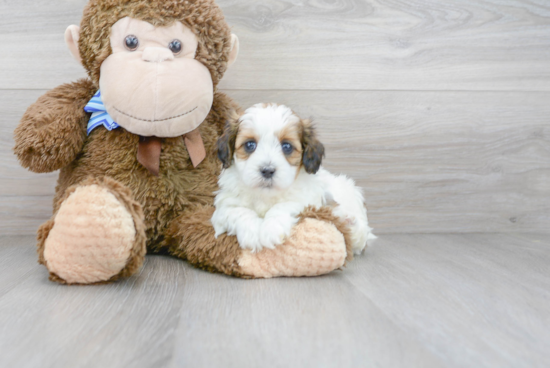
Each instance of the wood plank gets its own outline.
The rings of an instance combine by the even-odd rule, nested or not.
[[[30,277],[36,277],[40,267],[37,262],[36,247],[36,241],[34,236],[19,236],[4,237],[0,238],[0,297],[18,286],[26,279]]]
[[[312,116],[317,123],[321,138],[327,147],[326,167],[334,172],[349,174],[364,188],[370,211],[370,221],[378,233],[469,232],[549,232],[550,208],[550,127],[548,123],[550,94],[546,93],[383,92],[273,91],[233,91],[229,93],[244,107],[262,101],[276,101],[291,106],[304,117]],[[41,176],[29,173],[20,168],[11,151],[13,145],[11,134],[25,108],[37,98],[38,91],[0,91],[0,109],[7,111],[0,119],[0,184],[0,194],[6,204],[0,228],[6,235],[32,228],[50,216],[55,174]],[[14,210],[21,216],[7,222]],[[36,208],[31,198],[36,196]],[[23,198],[18,206],[19,195]]]
[[[53,191],[49,195],[43,196],[0,196],[0,235],[35,235],[39,226],[49,219],[52,215],[53,197]]]
[[[472,234],[446,235],[399,235],[381,237],[378,244],[367,251],[367,256],[358,262],[353,262],[343,275],[388,316],[404,330],[419,338],[429,350],[452,366],[467,367],[544,367],[550,359],[548,348],[550,341],[549,316],[550,276],[550,237],[546,235],[534,235],[528,236],[496,234]]]
[[[373,302],[360,293],[345,280],[344,271],[317,278],[262,280],[240,280],[203,273],[190,273],[181,311],[181,317],[176,336],[176,345],[181,349],[174,349],[173,366],[208,367],[257,367],[261,366],[278,367],[400,367],[408,366],[427,367],[441,367],[445,363],[419,345],[415,336],[403,334],[400,327],[387,318],[384,311],[374,306]]]
[[[33,237],[0,237],[0,367],[86,367],[109,366],[155,367],[162,366],[286,367],[290,366],[311,367],[544,367],[550,359],[550,308],[547,301],[550,297],[550,236],[542,234],[481,234],[397,235],[381,236],[376,244],[342,270],[319,278],[241,280],[199,271],[179,260],[160,256],[149,256],[141,272],[130,279],[107,285],[76,287],[61,286],[48,281],[45,268],[37,265]]]
[[[140,274],[129,279],[110,285],[68,287],[49,282],[45,267],[36,267],[31,275],[24,279],[8,292],[0,297],[0,367],[155,367],[166,366],[171,357],[174,346],[174,333],[178,323],[182,297],[186,289],[186,270],[182,261],[165,257],[149,256]],[[20,262],[36,261],[36,254],[29,258],[21,251]],[[2,242],[0,249],[8,246]],[[13,262],[10,269],[15,269]]]
[[[240,36],[242,49],[239,60],[222,83],[223,89],[281,89],[412,90],[473,90],[550,91],[550,5],[547,1],[507,0],[465,0],[392,2],[351,0],[320,1],[254,0],[218,0],[233,31]],[[67,26],[79,22],[85,0],[68,0],[52,2],[29,0],[0,3],[0,44],[4,45],[0,59],[0,89],[47,89],[83,76],[83,70],[69,55],[64,46],[63,33]]]
[[[64,31],[70,24],[79,24],[87,0],[62,0],[53,2],[41,0],[35,1],[27,1],[21,2],[0,2],[0,43],[4,49],[0,56],[0,89],[51,89],[60,84],[70,82],[79,78],[85,77],[84,69],[73,59],[64,43]]]
[[[304,117],[312,116],[317,123],[322,140],[328,147],[325,165],[332,172],[349,174],[363,187],[370,211],[370,222],[379,233],[550,231],[547,225],[550,219],[550,125],[547,120],[550,115],[549,95],[545,93],[385,92],[279,92],[253,93],[241,91],[231,93],[244,107],[259,101],[276,101],[289,105]]]

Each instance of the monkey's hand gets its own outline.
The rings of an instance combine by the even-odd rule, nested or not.
[[[348,226],[332,213],[332,209],[327,207],[318,209],[309,207],[298,216],[302,219],[293,229],[291,234],[284,242],[273,249],[265,249],[260,252],[254,253],[247,250],[243,251],[238,260],[239,272],[244,275],[259,278],[286,277],[316,276],[326,274],[342,267],[346,261],[353,258]]]
[[[40,173],[51,172],[62,168],[70,164],[82,150],[86,135],[86,129],[89,118],[89,114],[85,112],[84,108],[96,91],[91,81],[84,79],[74,83],[61,85],[42,96],[32,105],[28,108],[21,121],[14,133],[14,137],[16,144],[14,150],[22,166],[34,172]]]

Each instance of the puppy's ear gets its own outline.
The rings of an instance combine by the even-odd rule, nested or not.
[[[321,166],[322,160],[325,155],[325,149],[322,143],[317,139],[317,135],[314,126],[310,120],[302,120],[302,139],[303,155],[302,162],[307,173],[312,174],[317,173]]]
[[[226,122],[223,135],[220,137],[217,143],[218,149],[218,157],[223,164],[223,168],[226,169],[230,167],[232,163],[235,149],[235,145],[239,127],[237,119],[232,121],[228,120]]]

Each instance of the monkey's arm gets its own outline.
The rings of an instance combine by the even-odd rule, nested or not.
[[[91,81],[83,79],[74,83],[61,85],[42,96],[32,105],[28,108],[21,121],[14,133],[15,145],[14,151],[22,166],[34,172],[40,173],[51,172],[62,168],[71,163],[82,149],[86,136],[86,129],[89,118],[89,114],[85,112],[84,108],[96,91]]]
[[[223,234],[216,238],[211,219],[215,209],[211,206],[198,206],[187,210],[174,220],[166,232],[166,239],[171,254],[187,260],[197,267],[213,272],[220,272],[230,275],[247,278],[258,278],[316,276],[328,273],[343,266],[347,260],[353,259],[349,229],[346,224],[333,215],[331,209],[327,207],[319,209],[307,208],[299,215],[300,221],[295,227],[290,237],[282,244],[272,249],[266,249],[256,253],[240,248],[237,237]]]

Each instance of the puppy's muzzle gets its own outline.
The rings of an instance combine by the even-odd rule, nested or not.
[[[263,178],[268,179],[272,179],[275,174],[276,170],[275,168],[271,167],[265,167],[261,169],[260,172]]]

